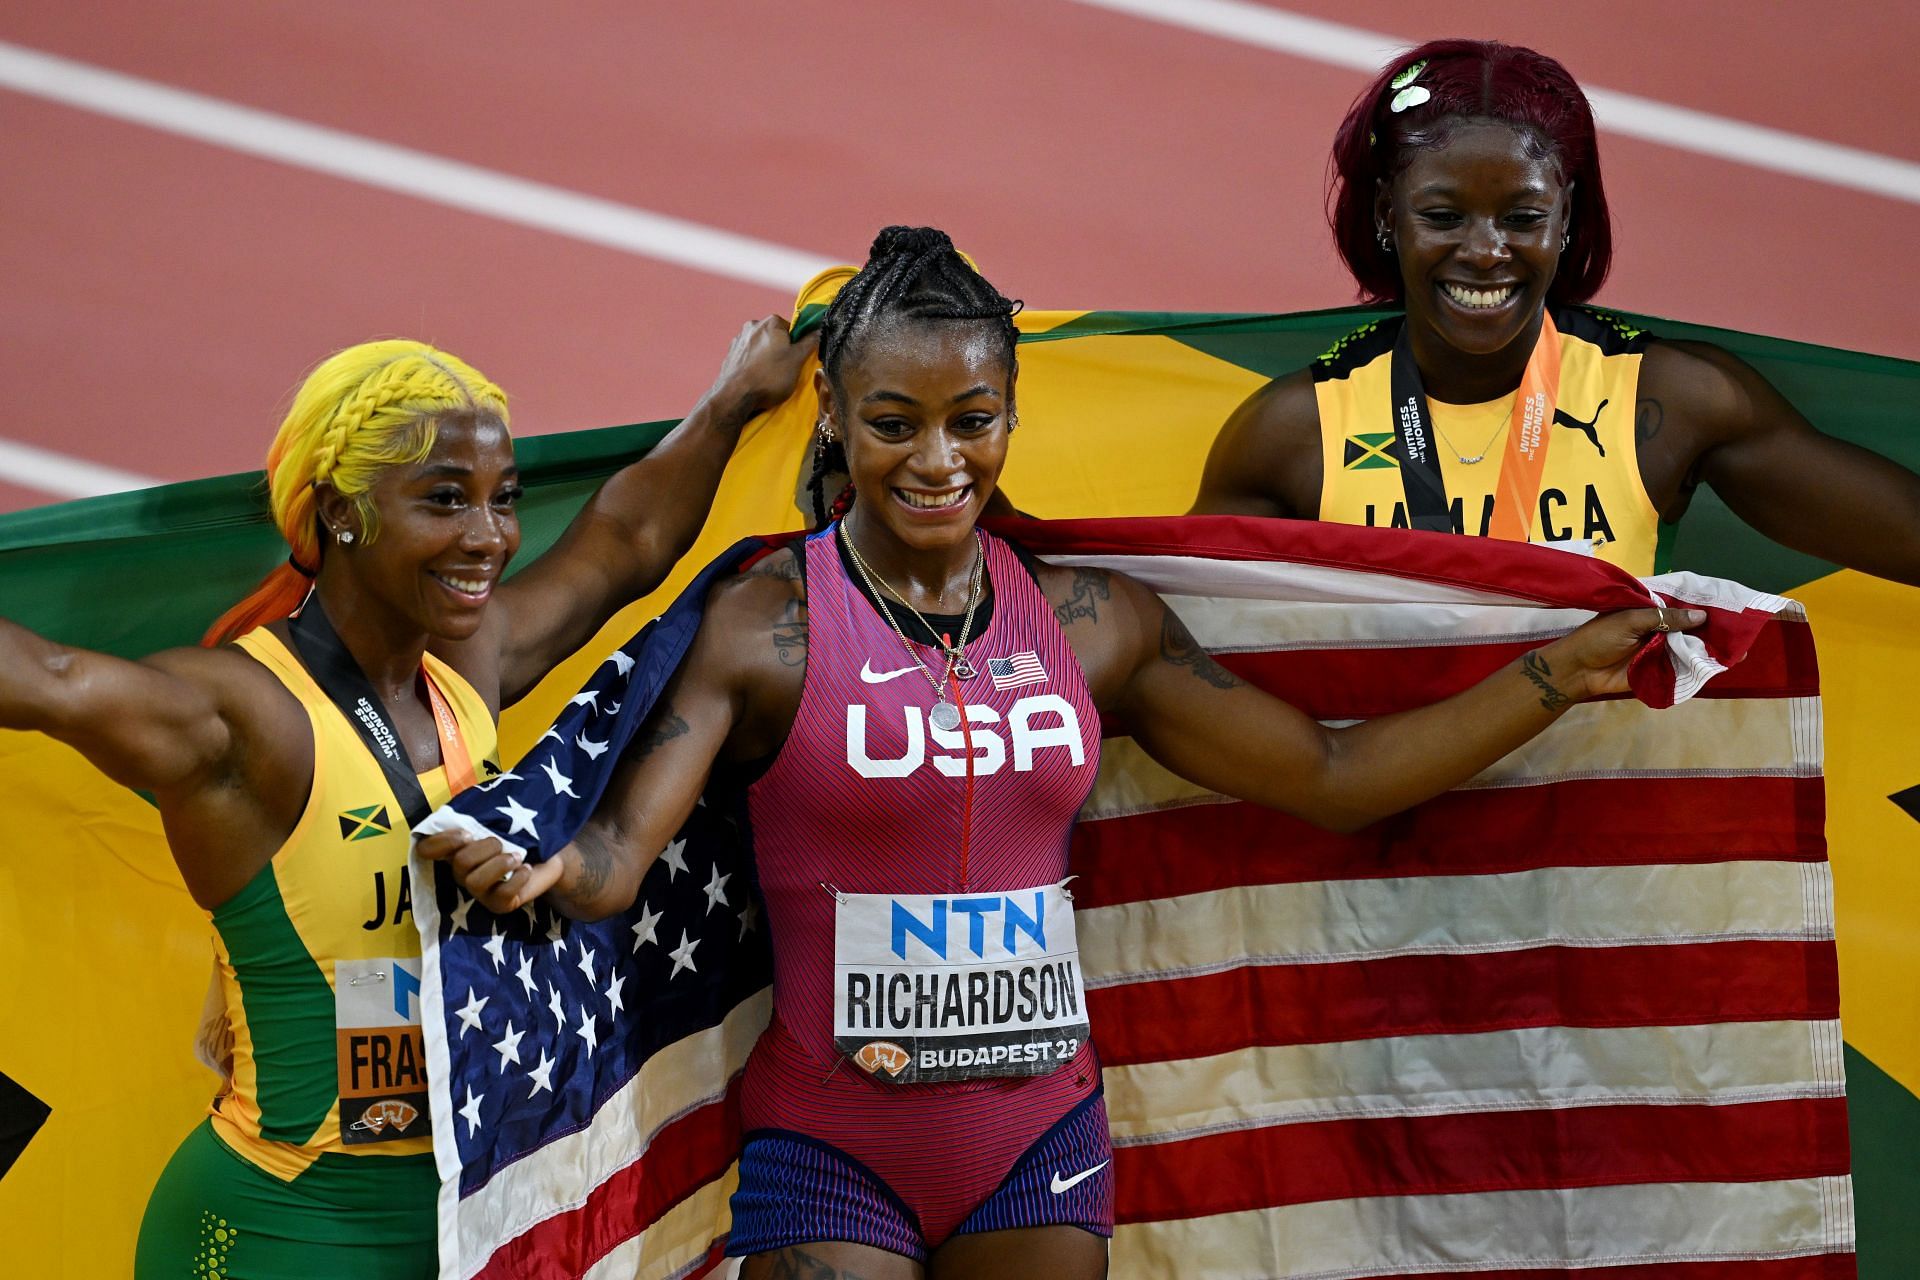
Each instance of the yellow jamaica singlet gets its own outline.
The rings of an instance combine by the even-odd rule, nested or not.
[[[231,1091],[214,1102],[212,1130],[230,1149],[282,1180],[295,1178],[324,1155],[410,1156],[432,1152],[419,998],[420,944],[410,905],[408,824],[380,766],[336,705],[275,634],[260,628],[236,643],[273,672],[304,706],[313,736],[313,777],[307,806],[281,849],[248,885],[212,913],[218,975],[233,1036]],[[464,679],[429,654],[425,671],[449,704],[468,752],[484,777],[498,771],[496,729],[486,704]],[[451,796],[442,766],[418,776],[426,800],[436,808]]]
[[[1641,354],[1651,337],[1597,308],[1563,307],[1551,312],[1561,338],[1559,389],[1530,540],[1596,556],[1643,576],[1663,571],[1667,534],[1641,480],[1633,425]],[[1344,338],[1312,366],[1323,447],[1320,520],[1361,525],[1409,527],[1390,379],[1392,352],[1405,318],[1392,317],[1366,325]],[[1428,400],[1454,532],[1485,536],[1489,533],[1514,395],[1479,405],[1454,405]]]

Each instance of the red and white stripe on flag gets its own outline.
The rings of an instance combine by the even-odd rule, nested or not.
[[[1540,1277],[1574,1270],[1633,1280],[1683,1273],[1718,1280],[1843,1280],[1855,1272],[1830,873],[1825,861],[1818,677],[1805,617],[1790,602],[1684,574],[1640,584],[1607,564],[1551,550],[1447,536],[1280,521],[1186,518],[1007,524],[1003,531],[1049,561],[1125,570],[1159,592],[1224,665],[1329,723],[1377,716],[1443,698],[1601,609],[1680,602],[1708,609],[1710,623],[1693,637],[1650,645],[1633,672],[1639,697],[1589,703],[1461,789],[1354,835],[1341,836],[1195,788],[1165,772],[1128,738],[1110,738],[1072,846],[1079,931],[1116,1149],[1115,1277]],[[679,1277],[717,1269],[738,1132],[729,1092],[768,1007],[763,992],[702,1033],[660,1052],[578,1132],[507,1170],[460,1211],[487,1274]],[[596,1260],[589,1271],[551,1269],[561,1253]]]
[[[1536,1274],[1594,1268],[1639,1278],[1682,1263],[1717,1280],[1851,1277],[1853,1232],[1831,889],[1824,848],[1818,677],[1809,632],[1797,605],[1688,574],[1638,584],[1606,565],[1553,551],[1438,535],[1388,536],[1324,525],[1185,520],[1092,522],[1009,531],[1047,560],[1122,570],[1153,586],[1221,663],[1328,723],[1373,717],[1447,696],[1605,607],[1670,601],[1708,608],[1710,624],[1681,651],[1650,655],[1636,685],[1655,703],[1698,695],[1665,711],[1625,698],[1577,706],[1543,736],[1450,795],[1347,837],[1206,792],[1167,773],[1128,738],[1110,738],[1074,843],[1079,931],[1116,1148],[1115,1276],[1379,1277]]]

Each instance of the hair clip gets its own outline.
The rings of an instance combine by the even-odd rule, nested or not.
[[[1422,60],[1411,64],[1393,77],[1389,86],[1395,93],[1389,105],[1389,111],[1396,114],[1429,101],[1432,95],[1430,90],[1414,83],[1427,67],[1427,62]]]

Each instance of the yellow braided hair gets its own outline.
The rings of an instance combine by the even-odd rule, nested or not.
[[[322,550],[315,487],[325,483],[354,504],[365,542],[376,538],[379,524],[370,491],[382,472],[394,465],[421,462],[433,448],[439,420],[450,415],[478,415],[508,422],[507,400],[502,390],[463,360],[421,342],[397,339],[365,343],[340,351],[317,366],[303,382],[267,454],[270,512],[292,552],[291,562],[276,569],[247,597],[213,624],[202,643],[213,646],[295,610],[304,597],[308,578],[318,571]]]

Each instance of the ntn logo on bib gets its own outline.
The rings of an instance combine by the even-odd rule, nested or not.
[[[1044,1074],[1072,1059],[1086,1039],[1087,1025],[1071,902],[1062,885],[1052,885],[998,894],[931,895],[841,894],[836,903],[834,1033],[835,1045],[876,1077],[901,1083]],[[873,1052],[876,1041],[906,1053],[904,1066],[896,1054]]]

